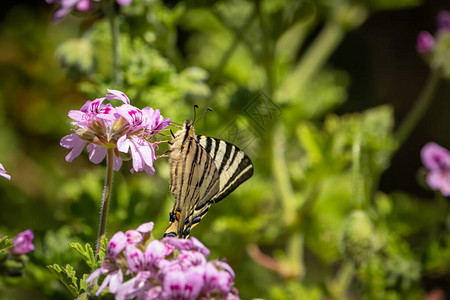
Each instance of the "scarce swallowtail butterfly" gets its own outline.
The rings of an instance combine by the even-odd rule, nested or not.
[[[234,190],[242,183],[253,175],[253,166],[248,156],[236,146],[222,140],[201,135],[196,135],[192,121],[186,121],[183,125],[182,129],[173,134],[173,139],[169,143],[170,185],[170,190],[176,200],[169,216],[170,223],[163,236],[187,238],[192,228],[198,224],[208,211],[211,204],[219,202]]]

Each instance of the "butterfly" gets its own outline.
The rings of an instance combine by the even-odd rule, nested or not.
[[[241,150],[232,144],[219,139],[195,134],[193,123],[189,120],[184,122],[182,129],[172,134],[173,138],[169,143],[170,185],[170,190],[176,200],[169,216],[170,223],[163,236],[187,238],[192,228],[198,224],[208,211],[212,203],[216,203],[223,199],[245,181],[253,175],[253,166],[249,157]]]

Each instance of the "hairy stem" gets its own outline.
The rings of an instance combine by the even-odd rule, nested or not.
[[[427,80],[426,84],[424,88],[420,94],[413,107],[400,125],[395,135],[398,143],[398,148],[402,145],[423,117],[425,113],[428,109],[432,102],[436,91],[438,87],[441,80],[441,73],[440,69],[434,69],[430,74]]]
[[[107,148],[107,162],[106,177],[101,209],[100,218],[100,222],[96,250],[95,259],[97,260],[98,255],[101,245],[101,241],[104,235],[105,235],[107,220],[108,209],[111,196],[112,185],[113,177],[113,162],[114,156],[113,158],[114,153],[112,148]]]

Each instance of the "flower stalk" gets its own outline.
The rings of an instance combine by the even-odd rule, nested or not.
[[[418,98],[413,107],[400,125],[395,135],[398,143],[399,148],[406,140],[422,118],[434,99],[434,96],[441,80],[441,69],[433,69],[428,78],[425,86]]]
[[[113,172],[114,148],[107,148],[107,164],[105,184],[102,201],[100,216],[100,220],[98,236],[96,250],[95,257],[96,261],[100,250],[101,245],[101,241],[106,232],[107,218],[108,211],[111,195],[113,176]]]

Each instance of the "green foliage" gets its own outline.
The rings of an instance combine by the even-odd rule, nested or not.
[[[87,286],[85,282],[81,282],[87,278],[83,276],[80,281],[77,279],[75,269],[70,265],[66,265],[66,267],[62,267],[57,264],[47,266],[58,278],[67,288],[74,297],[77,297],[81,293],[86,290]]]
[[[2,236],[4,237],[0,237],[0,252],[3,252],[9,248],[13,245],[13,241],[7,236]]]
[[[413,195],[410,190],[392,192],[380,191],[379,183],[401,143],[395,136],[394,114],[399,115],[389,101],[398,95],[389,95],[380,107],[367,102],[371,96],[357,94],[355,84],[363,82],[366,94],[387,94],[384,90],[374,90],[372,67],[359,67],[361,82],[341,67],[355,64],[353,56],[364,49],[354,42],[363,33],[365,43],[397,43],[384,33],[382,42],[361,30],[346,39],[349,32],[360,27],[376,11],[415,7],[422,2],[417,0],[299,1],[295,0],[231,1],[134,1],[130,6],[117,6],[121,82],[115,84],[110,23],[99,10],[73,13],[55,26],[48,25],[51,8],[37,12],[23,6],[6,13],[0,36],[0,48],[7,64],[0,70],[3,80],[0,84],[0,161],[12,176],[10,183],[0,177],[0,230],[9,235],[29,227],[35,234],[36,250],[28,256],[8,261],[9,267],[20,269],[20,277],[10,277],[6,271],[0,278],[0,298],[70,298],[64,287],[77,299],[88,299],[86,277],[105,259],[107,238],[103,238],[96,262],[92,245],[97,237],[98,214],[104,178],[104,165],[92,165],[84,153],[70,164],[63,160],[68,151],[59,146],[60,137],[70,133],[68,110],[77,109],[87,100],[103,96],[107,88],[122,90],[130,97],[132,106],[158,108],[164,116],[178,123],[193,118],[192,105],[215,110],[195,125],[197,133],[224,139],[242,148],[251,158],[255,167],[255,175],[212,209],[192,233],[210,248],[213,259],[225,257],[236,272],[236,284],[243,299],[425,299],[427,292],[422,283],[430,279],[436,285],[450,273],[449,207],[446,199],[429,194]],[[155,220],[154,236],[159,239],[166,228],[173,199],[168,189],[169,166],[165,158],[156,160],[154,177],[129,173],[130,163],[126,162],[115,176],[106,236]],[[428,57],[431,66],[441,66],[448,76],[449,36],[443,35],[437,40],[435,57]],[[0,256],[5,263],[12,243],[6,236],[0,239]],[[370,64],[380,60],[370,51],[364,51]],[[161,142],[157,156],[167,151],[167,145]],[[388,55],[382,64],[393,64]],[[419,158],[418,151],[410,156]]]
[[[73,248],[81,257],[87,264],[91,269],[95,269],[97,266],[97,264],[95,260],[94,252],[91,246],[87,243],[84,248],[83,248],[81,244],[77,243],[69,243],[69,246]]]

